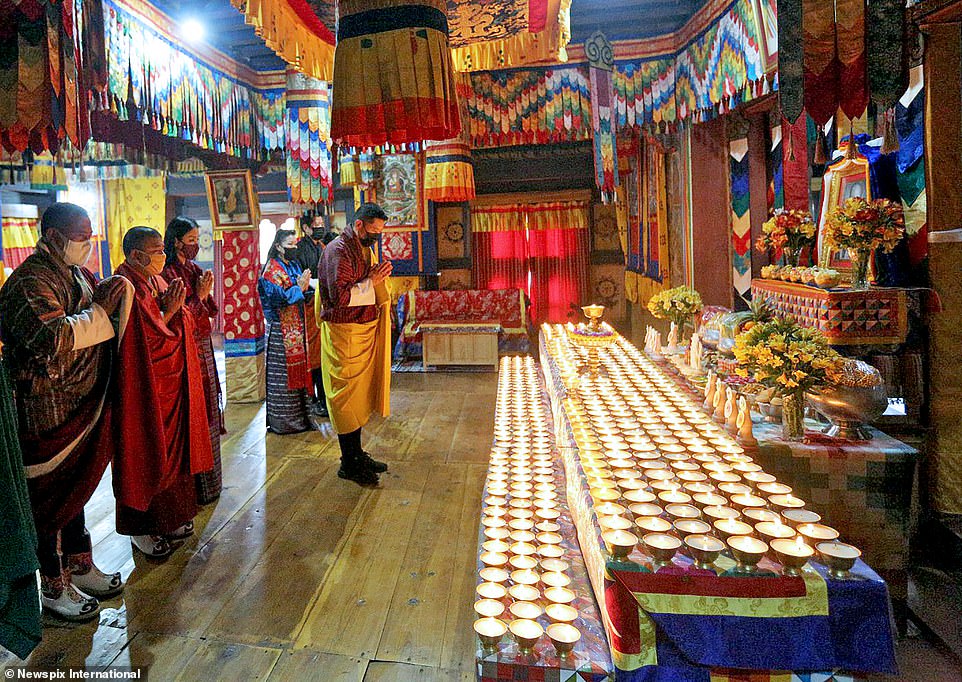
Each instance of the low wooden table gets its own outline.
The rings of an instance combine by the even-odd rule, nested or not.
[[[425,321],[420,324],[420,331],[423,336],[423,365],[425,369],[431,366],[465,365],[480,366],[490,365],[497,369],[499,361],[498,346],[498,335],[501,330],[500,322],[494,321]]]

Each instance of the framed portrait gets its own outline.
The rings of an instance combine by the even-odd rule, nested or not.
[[[421,218],[420,181],[417,154],[391,154],[378,157],[379,169],[376,191],[377,200],[388,216],[386,228],[397,231],[415,231],[420,229],[423,222]]]
[[[212,226],[214,230],[247,229],[256,228],[260,220],[259,207],[254,189],[250,169],[239,171],[218,171],[205,173],[205,181]]]
[[[829,215],[838,207],[842,206],[846,200],[857,197],[872,201],[869,163],[866,157],[859,155],[852,159],[844,158],[828,167],[822,181],[822,198],[816,247],[818,256],[818,266],[836,269],[845,274],[850,274],[852,269],[851,258],[846,249],[835,249],[828,245],[824,237],[826,223]]]
[[[778,34],[776,0],[753,0],[754,11],[758,30],[760,54],[764,71],[768,73],[774,71],[777,66],[778,56]]]

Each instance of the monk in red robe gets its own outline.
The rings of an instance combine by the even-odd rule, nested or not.
[[[135,296],[125,335],[118,348],[119,368],[113,396],[113,426],[117,449],[114,459],[114,489],[117,502],[117,533],[131,536],[133,545],[147,556],[164,557],[179,543],[192,534],[197,502],[194,475],[211,470],[213,463],[202,375],[191,313],[184,307],[185,286],[179,278],[166,283],[160,275],[165,265],[164,239],[158,231],[147,227],[134,227],[125,236],[122,244],[126,260],[116,271],[133,284]]]

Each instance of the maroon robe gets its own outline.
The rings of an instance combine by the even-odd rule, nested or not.
[[[114,460],[114,490],[118,505],[117,526],[120,533],[130,535],[169,533],[196,515],[196,496],[192,475],[212,469],[213,463],[201,368],[194,338],[194,322],[188,309],[182,309],[169,322],[165,322],[156,298],[167,286],[161,277],[147,278],[125,263],[116,271],[134,284],[135,299],[125,334],[118,351],[118,371],[112,397],[112,425],[117,448]]]

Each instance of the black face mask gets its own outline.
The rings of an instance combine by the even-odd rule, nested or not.
[[[380,240],[381,234],[375,235],[368,235],[360,239],[362,245],[366,247],[370,247],[376,245]]]

